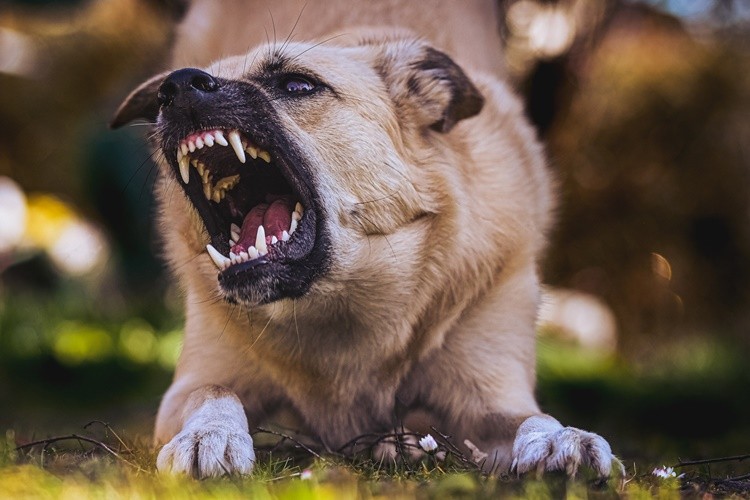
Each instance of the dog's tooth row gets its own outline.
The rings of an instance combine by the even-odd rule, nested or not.
[[[219,270],[224,270],[233,264],[237,264],[253,260],[268,253],[268,246],[266,239],[265,228],[261,224],[257,231],[255,245],[250,247],[245,251],[236,254],[230,251],[229,257],[224,256],[210,244],[206,247],[210,257]],[[289,230],[282,232],[281,242],[288,241],[297,228],[299,219],[300,221],[304,210],[301,204],[297,203],[293,212]],[[230,232],[231,238],[229,242],[230,248],[235,246],[240,237],[241,229],[235,224],[230,225]],[[275,246],[280,240],[275,236],[271,236],[270,244]]]
[[[197,149],[201,149],[205,146],[212,147],[216,144],[223,146],[231,146],[237,157],[242,164],[246,163],[246,152],[254,159],[261,158],[267,163],[271,163],[271,156],[269,152],[261,149],[245,140],[237,130],[229,131],[226,138],[222,130],[205,131],[193,139],[184,139],[178,147],[176,155],[180,173],[182,179],[185,184],[189,184],[189,171],[190,161],[189,154],[194,152]],[[208,199],[213,199],[213,196],[206,195]]]

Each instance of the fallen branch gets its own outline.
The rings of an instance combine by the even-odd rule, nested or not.
[[[680,460],[677,464],[673,466],[674,468],[681,467],[725,462],[732,461],[742,461],[750,458],[750,454],[743,454],[745,455],[740,455],[724,457],[709,459],[705,459],[688,461],[684,461]]]
[[[85,442],[93,445],[103,450],[124,463],[125,463],[134,468],[140,472],[148,472],[138,465],[126,459],[107,445],[107,444],[92,438],[75,434],[71,434],[66,436],[60,436],[34,441],[16,447],[14,451],[20,451],[42,445],[46,448],[52,444],[63,441],[69,441],[74,440],[79,442]]]

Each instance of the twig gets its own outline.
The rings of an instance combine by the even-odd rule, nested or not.
[[[49,446],[57,442],[69,440],[75,440],[79,442],[83,441],[96,446],[102,449],[111,455],[141,472],[147,472],[136,464],[131,462],[123,457],[104,443],[95,439],[75,434],[71,434],[67,436],[61,436],[40,440],[30,442],[16,447],[14,451],[19,451],[32,448],[36,446],[43,445],[45,450]]]
[[[673,466],[674,468],[679,467],[707,464],[724,462],[733,461],[742,461],[746,459],[750,458],[750,454],[743,454],[745,455],[740,455],[724,457],[709,459],[686,461],[679,460],[677,464]]]
[[[132,454],[132,450],[124,441],[114,430],[109,424],[103,421],[99,420],[93,420],[83,426],[83,429],[87,429],[94,424],[98,424],[104,426],[105,430],[111,433],[118,441],[123,447],[125,451]]]
[[[325,461],[325,459],[319,454],[307,446],[291,436],[283,433],[260,427],[256,427],[256,431],[278,436],[288,440],[294,443],[298,446],[303,449],[310,454],[319,459]]]

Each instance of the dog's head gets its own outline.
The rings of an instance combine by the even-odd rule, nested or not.
[[[315,282],[334,273],[344,273],[352,261],[345,256],[366,245],[369,236],[391,235],[437,209],[427,172],[420,172],[420,163],[434,162],[441,140],[459,121],[477,114],[483,106],[483,97],[451,58],[414,38],[366,39],[350,46],[294,44],[261,47],[243,56],[224,59],[204,69],[185,68],[153,77],[134,91],[122,104],[111,125],[115,128],[138,118],[154,123],[155,146],[162,154],[163,175],[179,183],[187,198],[193,232],[207,235],[207,254],[218,268],[219,288],[226,299],[252,305],[305,294]]]

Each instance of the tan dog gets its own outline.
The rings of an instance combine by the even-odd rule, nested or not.
[[[332,450],[361,434],[402,426],[424,433],[432,426],[488,453],[484,467],[500,471],[565,470],[572,475],[582,463],[607,477],[613,458],[607,442],[597,435],[564,426],[540,411],[534,399],[535,325],[539,295],[537,260],[543,248],[553,202],[550,179],[540,148],[516,98],[501,80],[495,6],[493,2],[426,2],[310,2],[294,33],[312,42],[271,41],[246,50],[265,36],[263,7],[248,13],[245,1],[217,13],[214,2],[195,2],[182,28],[175,59],[204,69],[184,69],[156,76],[134,91],[116,114],[114,127],[140,117],[155,122],[155,147],[161,151],[159,196],[166,254],[185,291],[187,316],[184,345],[173,383],[162,402],[156,422],[155,441],[166,444],[158,455],[158,468],[204,476],[251,471],[255,457],[247,420],[254,426],[282,411],[295,415],[303,428]],[[289,30],[303,8],[299,2],[275,2],[270,9],[278,31]],[[244,54],[207,64],[208,59],[235,51]],[[389,28],[353,28],[363,21]],[[420,36],[396,28],[407,25]]]

